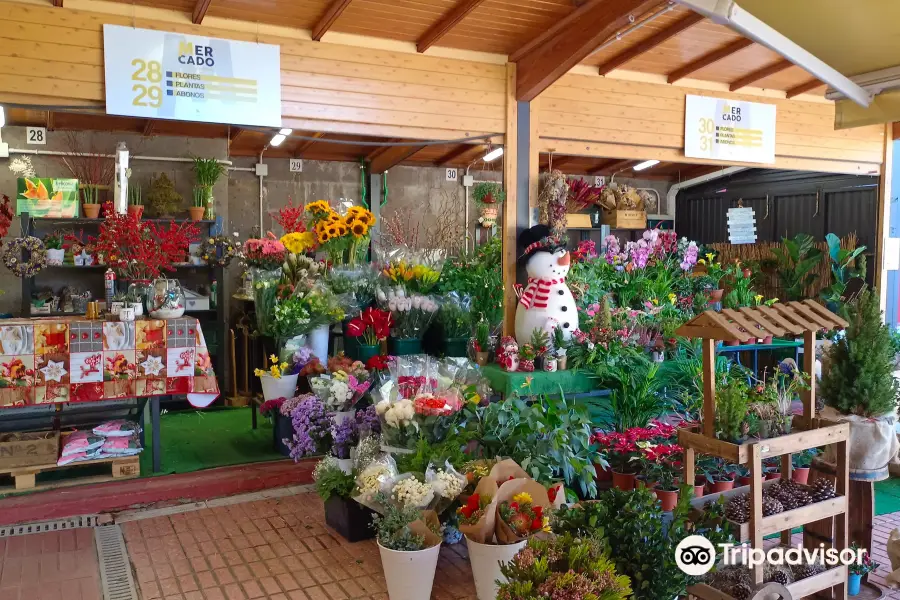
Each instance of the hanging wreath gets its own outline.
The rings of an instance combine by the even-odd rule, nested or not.
[[[206,237],[201,244],[199,250],[200,256],[202,260],[206,261],[209,266],[216,266],[227,267],[235,257],[239,255],[242,247],[241,242],[228,236],[221,235]]]
[[[22,238],[18,238],[8,243],[2,254],[4,265],[20,278],[32,277],[42,270],[47,264],[47,255],[45,246],[42,240],[33,236],[29,236]],[[27,261],[22,259],[22,250],[30,251],[30,257]]]

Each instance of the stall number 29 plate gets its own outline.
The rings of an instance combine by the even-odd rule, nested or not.
[[[138,58],[131,61],[134,70],[131,78],[133,82],[132,89],[134,95],[132,101],[133,106],[150,106],[156,108],[161,107],[163,99],[162,89],[159,84],[162,80],[162,69],[160,61],[148,61]]]

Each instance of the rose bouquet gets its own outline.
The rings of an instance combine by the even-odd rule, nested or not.
[[[425,332],[435,317],[439,308],[438,304],[431,296],[408,295],[402,287],[379,290],[376,295],[380,307],[390,312],[393,323],[391,334],[394,338],[405,339],[422,338]]]
[[[457,417],[465,404],[458,391],[453,389],[448,389],[433,393],[423,393],[416,396],[413,402],[415,416],[420,432],[429,443],[437,443],[443,441],[450,430],[454,428],[457,423]]]
[[[412,399],[403,398],[396,401],[384,399],[376,404],[376,413],[380,416],[382,436],[385,446],[402,449],[413,449],[419,436],[419,431],[415,416],[415,411]]]

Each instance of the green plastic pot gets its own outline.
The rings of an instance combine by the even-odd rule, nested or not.
[[[462,337],[460,338],[452,338],[444,339],[443,343],[445,356],[450,357],[467,357],[468,337]]]
[[[380,345],[370,345],[358,344],[356,347],[356,359],[366,364],[370,358],[379,354],[380,349]]]
[[[389,354],[393,356],[402,356],[420,354],[422,353],[422,343],[420,338],[409,338],[399,339],[391,337],[393,338],[389,338]]]

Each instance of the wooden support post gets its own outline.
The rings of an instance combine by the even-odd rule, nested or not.
[[[504,312],[503,331],[504,335],[514,335],[515,317],[517,302],[517,296],[515,292],[516,277],[517,227],[517,173],[518,151],[518,105],[516,99],[516,64],[507,62],[506,93],[506,130],[504,152],[504,184],[506,191],[506,201],[503,205],[502,234],[502,268],[504,291]]]
[[[694,486],[696,481],[696,467],[695,463],[696,457],[696,451],[691,447],[685,447],[683,453],[684,475],[684,484]]]
[[[815,416],[816,396],[815,357],[816,349],[816,336],[815,331],[806,331],[804,334],[804,372],[810,375],[809,390],[801,391],[801,396],[803,403],[803,416],[811,423]]]
[[[849,442],[845,440],[836,444],[836,474],[835,491],[837,495],[848,496],[849,472]],[[848,548],[848,515],[846,511],[834,517],[834,545],[839,551]],[[847,585],[845,581],[834,587],[833,597],[837,600],[847,600]]]
[[[715,348],[716,340],[712,339],[702,339],[703,378],[704,407],[703,416],[703,432],[707,437],[715,438],[716,391],[716,373],[715,369],[716,357],[716,353]]]
[[[763,520],[762,503],[763,499],[762,494],[764,476],[761,455],[761,444],[753,444],[751,448],[752,455],[750,463],[751,481],[751,510],[750,514],[751,548],[763,549],[762,518]],[[760,565],[754,568],[753,579],[756,584],[762,583],[764,579],[764,566]]]
[[[786,454],[781,457],[781,477],[782,481],[789,481],[792,476],[792,454]],[[791,529],[788,529],[781,532],[781,543],[784,545],[790,545],[791,541]]]

